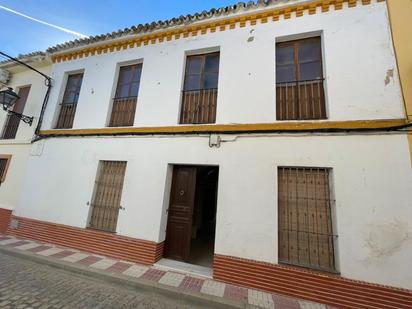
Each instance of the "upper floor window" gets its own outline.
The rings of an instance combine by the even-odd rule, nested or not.
[[[109,126],[113,127],[124,126],[133,126],[134,122],[137,100],[139,90],[142,68],[142,63],[120,67],[118,81],[115,96],[113,100],[112,110],[110,119]]]
[[[20,118],[13,114],[8,114],[5,123],[5,125],[2,132],[2,139],[15,139],[20,122]],[[25,87],[21,87],[18,92],[19,98],[16,102],[13,108],[13,111],[17,113],[23,113],[24,109],[30,90],[31,86],[27,86]]]
[[[0,186],[5,180],[8,168],[10,163],[11,157],[11,155],[0,155]]]
[[[61,102],[61,106],[59,115],[55,129],[61,129],[72,128],[76,110],[83,78],[83,73],[79,73],[77,74],[73,74],[69,75],[67,81],[62,103]]]
[[[297,120],[326,119],[326,112],[323,80],[324,82],[322,64],[321,41],[320,37],[305,39],[279,43],[276,44],[276,114],[277,120]]]
[[[219,67],[219,52],[216,52],[207,54],[187,56],[184,84],[184,87],[182,95],[182,103],[180,121],[181,124],[189,124],[214,123],[216,119],[216,109],[218,85]]]

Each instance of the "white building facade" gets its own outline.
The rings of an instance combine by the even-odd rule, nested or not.
[[[38,141],[34,143],[29,157],[22,192],[8,232],[146,264],[175,260],[208,268],[216,279],[352,308],[352,299],[362,299],[359,304],[402,304],[398,288],[412,289],[412,213],[410,193],[412,189],[411,160],[407,135],[401,130],[407,123],[393,47],[386,1],[286,1],[234,7],[223,11],[212,11],[186,21],[125,30],[118,33],[59,46],[47,50],[54,61],[52,72],[53,84]]]
[[[27,162],[32,145],[31,143],[38,123],[41,108],[47,89],[44,82],[44,78],[37,73],[12,61],[5,61],[0,63],[0,69],[2,78],[0,78],[0,88],[10,87],[21,97],[13,107],[14,111],[34,118],[32,125],[24,124],[17,116],[9,115],[5,110],[0,112],[0,204],[0,232],[5,233],[10,219],[11,213],[17,205],[21,194],[22,184],[26,172]],[[51,67],[51,61],[46,58],[45,53],[37,52],[23,56],[20,59],[34,68],[45,74],[49,74]]]

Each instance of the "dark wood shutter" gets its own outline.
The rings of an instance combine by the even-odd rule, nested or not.
[[[68,76],[65,92],[63,98],[63,100],[61,104],[60,111],[55,129],[61,129],[72,128],[75,115],[80,92],[83,78],[83,72],[78,74],[73,74]]]
[[[110,127],[127,126],[133,126],[135,115],[142,69],[142,64],[136,64],[134,65],[124,66],[120,68],[115,97],[113,100],[113,105],[109,125]]]
[[[314,38],[306,39],[287,42],[277,43],[276,48],[276,114],[277,120],[297,120],[326,119],[326,112],[324,91],[323,84],[324,79],[322,65],[321,40],[319,36]]]
[[[5,126],[2,133],[2,139],[14,139],[16,136],[20,122],[21,121],[16,115],[10,114],[8,114],[6,119]],[[17,113],[23,113],[30,90],[31,86],[28,86],[20,88],[18,94],[20,98],[17,100],[13,108],[13,111]]]
[[[10,163],[11,155],[0,155],[0,183],[4,182],[5,180],[6,175],[8,167]]]
[[[126,167],[126,162],[120,161],[100,161],[99,165],[99,169],[95,184],[95,190],[91,205],[91,213],[89,227],[106,231],[115,232],[117,224],[118,214],[121,207],[120,203]]]
[[[187,57],[185,73],[184,89],[182,95],[182,103],[180,121],[181,124],[192,124],[215,123],[216,119],[216,113],[218,85],[220,53],[209,53],[209,54],[197,55]]]
[[[331,214],[331,204],[329,182],[329,169],[325,168],[306,168],[280,167],[278,170],[278,212],[279,262],[328,271],[335,272],[334,251],[334,239]]]

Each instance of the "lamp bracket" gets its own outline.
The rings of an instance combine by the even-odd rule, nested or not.
[[[21,113],[17,113],[13,111],[8,110],[8,114],[11,115],[13,115],[17,117],[25,123],[30,125],[28,126],[31,126],[33,122],[34,117],[30,117],[22,114]]]

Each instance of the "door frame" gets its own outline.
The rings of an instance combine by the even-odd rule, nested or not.
[[[188,163],[181,162],[177,163],[167,163],[167,169],[165,175],[165,182],[163,204],[163,214],[161,220],[161,229],[159,237],[162,244],[163,242],[163,248],[162,253],[159,259],[166,258],[166,241],[168,225],[169,215],[169,209],[171,201],[171,196],[173,177],[173,171],[176,166],[180,166],[195,167],[195,168],[202,167],[214,167],[218,168],[219,174],[216,191],[217,196],[216,203],[216,219],[215,228],[216,230],[218,220],[217,220],[219,193],[219,185],[221,166],[217,163],[207,163],[209,164],[201,163]],[[215,255],[216,239],[216,231],[215,234],[215,241],[213,251]],[[182,261],[186,264],[187,262]],[[213,264],[212,267],[213,270]]]

